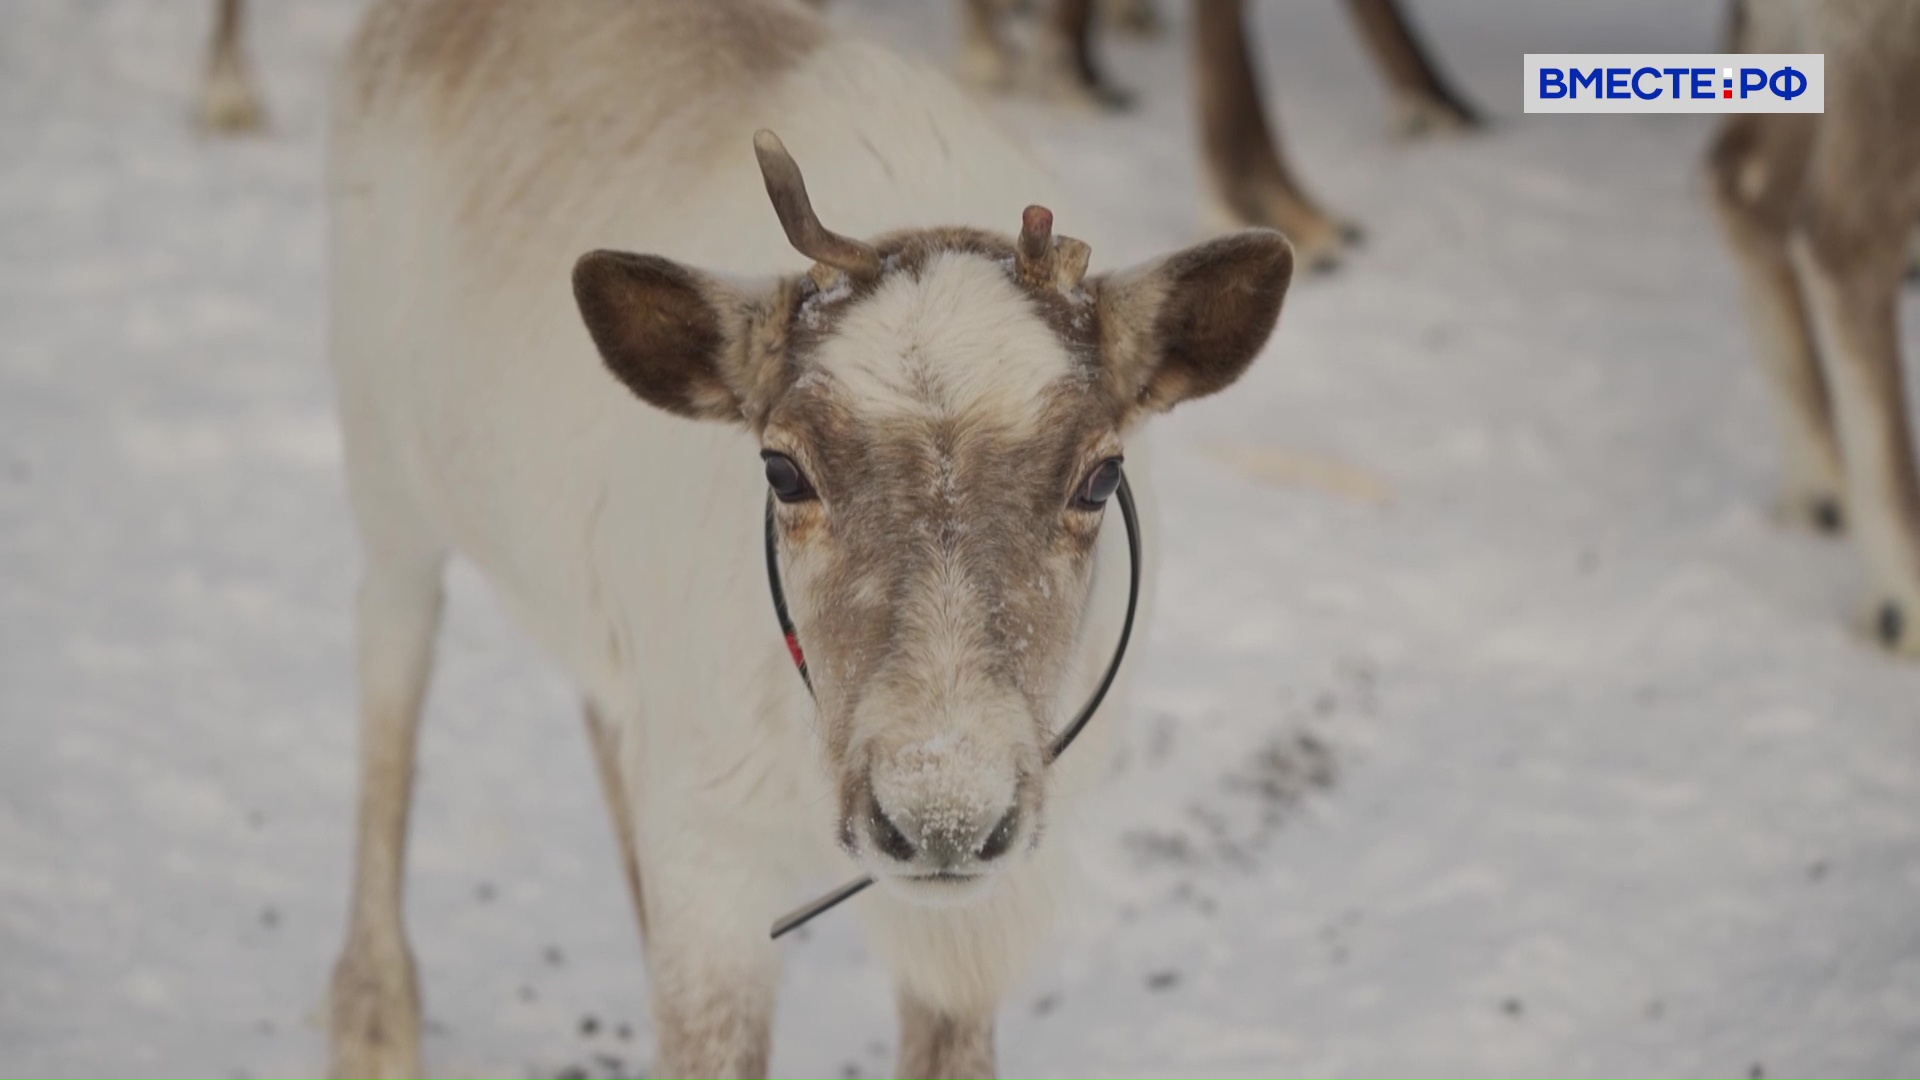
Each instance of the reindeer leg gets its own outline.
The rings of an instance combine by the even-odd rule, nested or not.
[[[1101,18],[1105,23],[1121,33],[1140,38],[1155,38],[1164,34],[1167,28],[1165,20],[1155,0],[1103,0]]]
[[[997,1076],[993,1017],[990,1011],[982,1015],[959,1015],[924,1004],[909,992],[903,990],[897,994],[900,1024],[900,1044],[896,1072],[901,1078],[927,1078],[931,1080],[958,1080],[962,1078],[988,1078]]]
[[[1911,64],[1893,72],[1877,65],[1836,63],[1807,175],[1807,186],[1792,247],[1837,417],[1851,529],[1868,562],[1873,592],[1866,610],[1872,630],[1886,646],[1920,656],[1920,495],[1899,348],[1898,295],[1907,244],[1920,214],[1920,144],[1890,101],[1913,100],[1920,89],[1920,73]]]
[[[966,80],[980,89],[995,92],[1006,90],[1011,83],[1015,65],[1013,52],[1001,28],[1002,13],[1000,0],[961,0],[962,38],[961,74]]]
[[[648,968],[653,984],[653,1013],[658,1037],[653,1076],[765,1078],[770,1055],[778,958],[767,938],[766,919],[719,928],[709,914],[696,909],[725,902],[725,891],[736,883],[724,880],[711,882],[715,892],[665,898],[660,890],[651,890],[647,905],[649,925]]]
[[[358,600],[358,637],[361,704],[359,797],[351,912],[346,944],[332,974],[330,1039],[333,1075],[341,1077],[419,1077],[419,994],[414,962],[405,935],[402,907],[403,870],[418,727],[441,609],[441,553],[418,552],[402,555],[396,547],[368,544],[368,566]]]
[[[658,1045],[651,1075],[667,1077],[766,1077],[769,1062],[780,955],[767,933],[771,920],[789,899],[793,882],[767,869],[765,852],[741,848],[738,807],[708,802],[692,791],[627,790],[642,803],[635,822],[646,871],[637,877],[644,890],[647,962]],[[717,822],[718,828],[704,829],[702,822]]]
[[[1810,115],[1743,114],[1727,117],[1708,157],[1714,207],[1740,270],[1749,324],[1763,360],[1784,441],[1787,481],[1779,515],[1788,522],[1806,522],[1826,532],[1838,531],[1843,521],[1844,481],[1828,392],[1787,243],[1818,118]]]
[[[1070,872],[1065,849],[1057,843],[1043,844],[988,897],[967,907],[927,910],[875,889],[856,912],[875,954],[891,970],[899,1019],[900,1040],[895,1076],[937,1078],[996,1076],[994,1033],[998,1005],[1025,971],[1029,960],[1054,924],[1059,900]],[[1095,750],[1075,768],[1097,770],[1103,751]],[[1061,780],[1078,787],[1094,774],[1085,772]]]
[[[1205,162],[1217,217],[1229,227],[1252,225],[1276,227],[1288,235],[1304,265],[1324,271],[1338,264],[1340,246],[1358,239],[1358,230],[1332,219],[1298,186],[1273,136],[1262,102],[1245,31],[1244,0],[1193,0],[1192,67],[1197,89]]]
[[[635,839],[634,805],[628,794],[620,763],[618,730],[606,721],[590,702],[584,706],[584,718],[603,791],[614,826],[624,871],[643,941],[646,936],[646,913],[641,882],[641,871]]]
[[[1396,0],[1347,0],[1347,9],[1361,31],[1375,61],[1390,86],[1400,117],[1399,127],[1405,135],[1416,135],[1435,130],[1467,130],[1482,126],[1478,114],[1441,77]]]
[[[763,1077],[767,1074],[778,958],[764,942],[763,928],[741,926],[715,940],[713,914],[728,910],[727,901],[743,894],[725,882],[714,885],[699,883],[710,891],[702,912],[698,892],[680,894],[666,888],[664,926],[657,942],[648,945],[648,961],[655,985],[654,1008],[659,1037],[653,1076]],[[589,702],[584,714],[603,790],[612,817],[643,942],[649,939],[649,918],[639,855],[634,801],[619,756],[619,731]]]
[[[215,25],[203,87],[201,109],[202,121],[212,129],[234,133],[255,131],[265,127],[265,113],[243,45],[244,0],[217,0]]]
[[[1082,103],[1110,110],[1124,109],[1132,105],[1132,95],[1112,83],[1101,71],[1094,55],[1093,38],[1096,0],[1054,0],[1037,32],[1028,60],[1027,83],[1043,97]]]
[[[620,730],[589,702],[584,717],[604,794],[609,807],[654,986],[653,1010],[659,1034],[653,1076],[763,1077],[767,1074],[779,957],[765,935],[766,913],[739,902],[764,891],[748,864],[734,860],[721,841],[705,842],[679,827],[650,844],[651,858],[668,867],[690,861],[697,872],[660,875],[648,900],[648,878],[642,873],[637,791],[627,783],[619,749]],[[699,820],[699,813],[651,815],[655,821]]]

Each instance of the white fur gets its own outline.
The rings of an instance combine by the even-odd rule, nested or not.
[[[1035,314],[1004,266],[980,256],[950,252],[935,255],[916,282],[894,277],[846,317],[835,336],[819,352],[819,363],[853,399],[853,407],[867,414],[932,414],[940,416],[985,415],[997,418],[1016,434],[1032,429],[1040,419],[1047,389],[1070,373],[1068,357],[1055,333]],[[931,399],[923,397],[920,387],[930,387]]]
[[[808,264],[786,244],[753,163],[752,131],[776,130],[801,164],[821,219],[850,236],[942,223],[1013,230],[1025,204],[1043,201],[1074,222],[1049,176],[941,77],[866,43],[836,41],[749,101],[692,102],[627,155],[570,170],[557,166],[537,113],[451,132],[434,129],[429,104],[404,95],[362,116],[349,88],[338,99],[331,182],[334,207],[333,344],[353,499],[366,547],[373,638],[400,624],[411,648],[431,638],[441,556],[454,551],[476,562],[509,610],[615,727],[641,861],[655,991],[688,1002],[767,985],[778,962],[766,930],[776,916],[853,869],[835,845],[835,795],[811,725],[811,703],[774,628],[760,544],[764,483],[753,437],[740,428],[679,420],[644,405],[604,371],[568,292],[569,266],[585,250],[604,247],[659,254],[722,273],[798,272]],[[970,377],[941,384],[953,407],[985,408],[1027,424],[1035,388],[1062,373],[1061,351],[998,269],[981,259],[941,259],[919,285],[890,284],[828,349],[826,366],[870,407],[899,392],[894,365],[917,350],[964,350]],[[978,905],[930,911],[876,890],[854,904],[900,984],[932,1006],[989,1011],[1042,933],[1057,900],[1062,845],[1049,841]],[[1126,578],[1124,536],[1115,513],[1100,537],[1095,595],[1058,711],[1070,716],[1091,688],[1116,640]],[[1049,793],[1050,838],[1064,831],[1066,807],[1098,775],[1125,684],[1056,772]],[[473,170],[535,163],[545,170],[537,204],[472,220],[461,208],[479,204]],[[406,672],[368,690],[371,711],[404,709]],[[1142,445],[1126,448],[1144,511],[1152,511]],[[356,934],[396,935],[386,916],[356,917]]]

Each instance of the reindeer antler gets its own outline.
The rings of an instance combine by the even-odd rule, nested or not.
[[[1016,271],[1022,281],[1033,288],[1053,285],[1055,265],[1051,232],[1053,221],[1052,211],[1042,206],[1030,205],[1023,212],[1020,232],[1016,241]]]
[[[831,232],[821,224],[811,204],[800,169],[779,138],[769,130],[761,129],[754,136],[754,147],[768,194],[789,240],[796,250],[819,263],[857,277],[872,277],[881,271],[881,257],[871,245]]]
[[[1048,208],[1032,204],[1023,212],[1021,230],[1016,242],[1016,273],[1022,282],[1034,288],[1055,288],[1066,292],[1078,286],[1088,267],[1091,252],[1088,244],[1073,238],[1052,236],[1053,215]]]

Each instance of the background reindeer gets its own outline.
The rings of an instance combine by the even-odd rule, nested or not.
[[[1726,120],[1709,156],[1715,202],[1741,270],[1753,330],[1778,408],[1788,465],[1783,514],[1832,532],[1846,525],[1866,561],[1870,582],[1862,620],[1884,644],[1907,653],[1920,653],[1920,499],[1902,366],[1897,306],[1902,273],[1920,209],[1920,7],[1893,0],[1844,0],[1828,3],[1750,0],[1734,7],[1733,48],[1749,52],[1825,52],[1825,114],[1736,115]]]
[[[1307,266],[1326,270],[1338,264],[1341,249],[1358,241],[1361,230],[1327,211],[1297,180],[1265,104],[1248,39],[1246,0],[1191,0],[1189,54],[1203,162],[1211,190],[1208,217],[1220,227],[1269,226],[1286,231]],[[979,84],[991,89],[1018,88],[1056,98],[1069,97],[1106,107],[1125,107],[1130,97],[1104,74],[1095,47],[1096,12],[1103,6],[1091,0],[1051,0],[1021,55],[1005,30],[1009,6],[996,0],[963,0],[964,70]],[[1390,88],[1405,134],[1473,129],[1481,125],[1477,115],[1440,75],[1396,0],[1349,0],[1345,6]],[[1137,33],[1161,26],[1148,4],[1107,5],[1109,22]]]

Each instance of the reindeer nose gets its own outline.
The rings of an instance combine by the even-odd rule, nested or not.
[[[872,844],[879,853],[907,869],[930,873],[963,872],[972,866],[997,860],[1011,850],[1019,827],[1019,807],[1007,807],[996,816],[963,812],[941,807],[920,807],[911,812],[890,813],[877,797],[870,799],[868,818]]]
[[[897,862],[908,863],[914,859],[918,851],[917,847],[899,828],[876,798],[870,801],[869,814],[874,842],[881,852]]]

